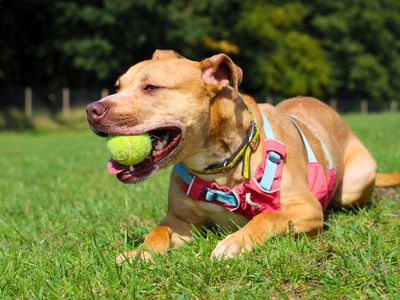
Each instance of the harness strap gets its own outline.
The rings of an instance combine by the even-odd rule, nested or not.
[[[263,125],[263,129],[267,139],[275,139],[273,131],[271,126],[267,118],[263,112],[262,113]]]
[[[225,192],[208,188],[206,188],[204,195],[205,199],[210,202],[216,201],[224,203],[232,206],[236,208],[238,208],[239,204],[238,200],[233,193],[229,192]]]
[[[234,193],[221,191],[204,186],[201,192],[202,196],[209,202],[217,201],[234,207],[235,209],[239,207],[240,202],[236,197]],[[174,170],[178,175],[188,186],[186,192],[187,196],[197,199],[199,198],[194,195],[192,197],[192,188],[197,182],[202,180],[194,176],[190,175],[190,174],[186,169],[182,162],[174,164]]]
[[[289,120],[291,121],[298,131],[299,132],[306,150],[309,162],[317,162],[317,160],[313,151],[307,139],[299,127],[291,116],[288,116]]]
[[[271,191],[271,189],[277,169],[278,164],[280,163],[282,152],[274,151],[277,147],[273,144],[268,154],[267,158],[265,162],[265,168],[264,173],[259,183],[260,187],[266,191]],[[272,141],[276,142],[272,128],[267,118],[264,113],[262,113],[263,125],[264,132],[266,136],[267,142]]]
[[[279,163],[281,158],[279,154],[273,151],[270,151],[266,160],[266,165],[264,173],[259,184],[261,188],[267,191],[270,191],[272,186],[277,169],[277,167]]]
[[[309,163],[310,162],[317,162],[316,158],[312,149],[307,139],[299,127],[294,120],[294,118],[290,116],[288,116],[289,119],[294,125],[297,129],[300,134],[306,149]],[[322,147],[325,156],[328,161],[328,167],[329,169],[333,168],[333,163],[331,157],[327,148],[325,144],[317,134],[315,134],[316,137],[320,143]]]
[[[328,165],[329,169],[332,169],[333,167],[333,163],[331,157],[327,148],[325,144],[320,138],[321,137],[315,136],[317,137],[319,141],[322,146],[322,148],[324,152],[324,154],[328,161]]]

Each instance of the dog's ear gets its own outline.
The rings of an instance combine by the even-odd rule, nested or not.
[[[201,62],[202,78],[206,85],[208,89],[216,93],[226,86],[228,86],[231,80],[233,81],[233,89],[232,98],[236,100],[238,93],[238,87],[242,80],[242,70],[238,66],[234,64],[230,57],[225,54],[221,53],[206,59]]]
[[[153,54],[152,59],[166,59],[181,58],[185,58],[174,50],[161,50],[157,49]]]

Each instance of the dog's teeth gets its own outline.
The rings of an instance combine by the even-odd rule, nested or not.
[[[131,172],[135,170],[135,168],[132,164],[129,168],[129,169]]]
[[[155,148],[155,150],[159,150],[163,148],[167,143],[167,141],[163,141],[165,140],[161,141],[159,140],[156,145]]]

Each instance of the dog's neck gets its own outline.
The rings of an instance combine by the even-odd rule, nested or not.
[[[245,139],[251,126],[251,118],[246,106],[240,95],[237,100],[232,100],[229,93],[221,93],[221,95],[213,99],[210,108],[210,118],[208,131],[203,145],[199,151],[184,161],[185,165],[192,170],[203,170],[209,166],[223,161],[231,156]]]

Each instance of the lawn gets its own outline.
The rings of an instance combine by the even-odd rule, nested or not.
[[[196,236],[194,244],[156,258],[153,265],[136,260],[132,265],[116,266],[114,260],[117,254],[140,243],[146,234],[163,216],[166,210],[169,170],[163,170],[147,181],[137,185],[122,185],[106,172],[105,164],[108,157],[104,141],[88,131],[42,134],[27,133],[0,133],[0,298],[84,298],[219,299],[311,298],[398,298],[400,293],[400,191],[391,189],[392,193],[375,195],[373,204],[358,211],[330,211],[325,231],[316,238],[287,236],[271,239],[253,253],[235,259],[215,262],[209,259],[211,251],[224,234],[209,232]],[[400,171],[400,114],[378,114],[365,116],[347,114],[346,119],[378,161],[380,172]]]

